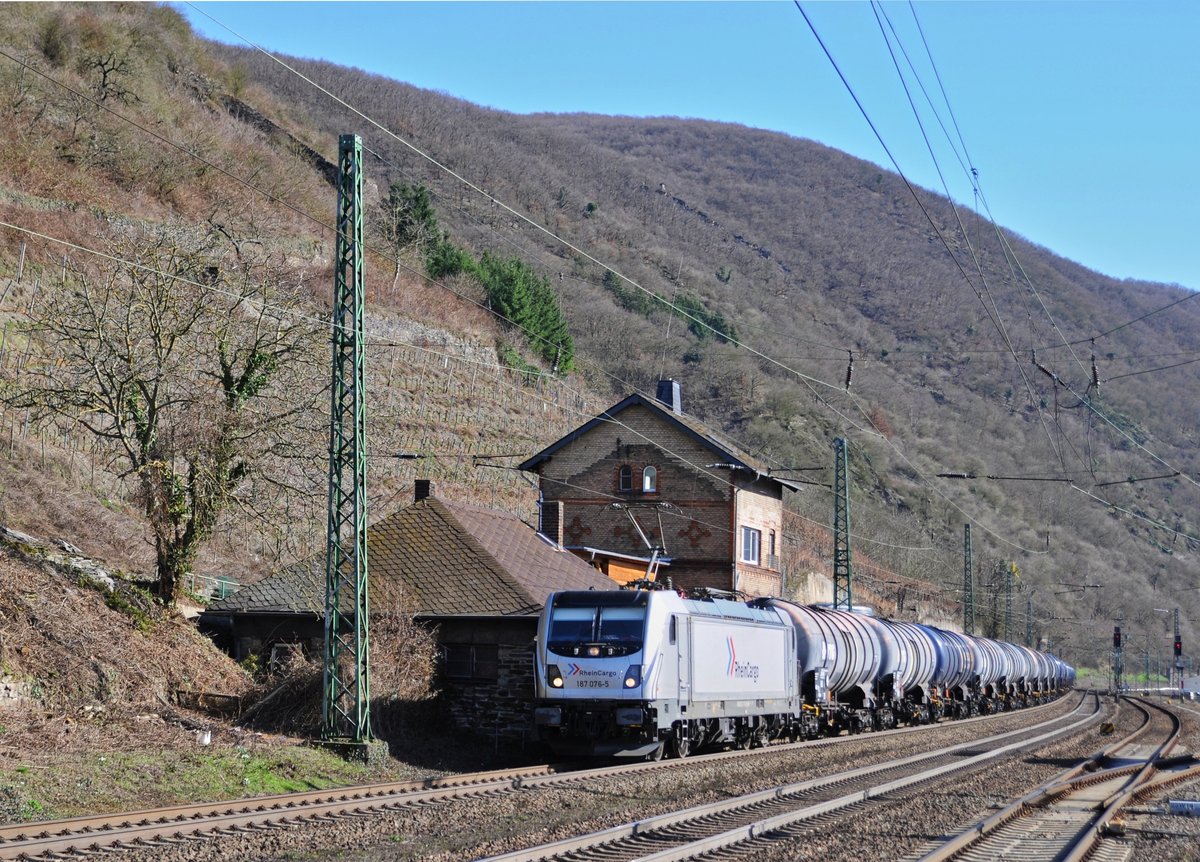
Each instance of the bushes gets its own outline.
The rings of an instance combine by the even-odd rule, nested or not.
[[[449,233],[442,233],[439,239],[417,243],[425,249],[425,271],[430,278],[437,280],[465,273],[473,275],[482,285],[490,307],[509,324],[522,330],[535,353],[558,373],[566,373],[573,369],[575,347],[557,297],[548,280],[519,258],[499,258],[486,251],[477,262],[467,250],[450,241]],[[390,204],[385,205],[384,235],[398,248],[416,243],[414,237],[436,235],[437,223],[425,187],[392,185]],[[511,367],[517,367],[512,361],[504,360]]]
[[[513,325],[523,330],[530,342],[531,348],[558,373],[565,373],[573,369],[574,343],[560,308],[557,297],[548,280],[518,258],[500,259],[486,251],[478,262],[469,269],[482,283],[491,307]]]

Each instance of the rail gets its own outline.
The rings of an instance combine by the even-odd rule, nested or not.
[[[559,858],[637,859],[641,862],[670,862],[720,850],[787,827],[881,798],[894,791],[953,773],[972,769],[984,762],[1055,739],[1099,718],[1099,697],[1092,695],[1092,712],[1075,719],[1084,709],[1085,695],[1072,713],[1029,727],[908,757],[682,810],[535,847],[495,856],[480,862],[532,862]],[[665,843],[676,845],[647,855],[641,851]],[[783,811],[766,817],[758,816],[766,809]],[[724,829],[733,821],[738,825]]]

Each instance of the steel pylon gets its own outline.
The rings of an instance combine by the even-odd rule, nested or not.
[[[356,135],[342,135],[339,140],[334,299],[332,319],[332,361],[323,683],[322,736],[326,739],[349,739],[358,744],[370,740],[369,626],[365,420],[364,301],[361,139]]]
[[[852,589],[852,573],[850,535],[850,505],[848,489],[848,472],[847,443],[844,438],[836,438],[834,442],[835,456],[834,485],[834,550],[833,573],[833,608],[851,611],[853,608]]]

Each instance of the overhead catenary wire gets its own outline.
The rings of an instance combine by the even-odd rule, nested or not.
[[[32,237],[52,242],[82,253],[91,254],[121,265],[137,268],[141,271],[193,287],[207,290],[237,298],[236,294],[207,284],[203,284],[176,273],[168,273],[155,268],[26,228],[0,221],[0,227],[12,229]],[[655,446],[665,453],[698,470],[702,470],[711,480],[736,488],[733,482],[655,441],[643,432],[606,413],[596,415],[558,404],[553,404],[556,408],[590,420],[594,419],[613,424]],[[490,368],[493,364],[456,356],[417,345],[368,334],[367,342],[372,346],[402,346],[464,363],[486,365]],[[853,540],[893,549],[917,552],[933,551],[938,549],[932,545],[916,546],[899,545],[856,533]],[[316,328],[327,329],[333,325],[329,320],[299,314],[293,311],[287,311],[293,318],[310,323]],[[625,498],[597,489],[554,480],[563,485],[618,500]],[[737,531],[726,526],[692,518],[703,526],[733,535]],[[828,530],[828,525],[795,512],[788,512],[789,515]],[[558,381],[569,392],[582,398],[583,394]],[[542,400],[549,405],[553,403],[532,394],[533,400]]]
[[[266,50],[222,23],[202,10],[196,9],[202,14],[358,116],[476,192],[521,220],[596,264],[603,266],[601,262],[573,244],[504,203],[413,145]],[[966,516],[962,508],[932,483],[888,437],[874,427],[869,418],[869,411],[853,396],[852,401],[866,420],[865,425],[853,421],[820,394],[814,384],[836,389],[836,385],[810,377],[735,339],[728,339],[732,343],[793,374],[807,386],[816,398],[849,426],[868,436],[878,437],[904,460],[906,464],[950,506]],[[665,301],[655,293],[611,267],[607,267],[626,282],[661,302]],[[1042,554],[1046,551],[1036,551],[1012,542],[984,527],[983,529],[999,541],[1031,554]],[[681,315],[715,332],[711,326],[683,310],[675,310]],[[932,220],[918,197],[918,204],[932,225]],[[938,230],[938,236],[946,243],[945,237]]]
[[[877,127],[816,29],[799,0],[793,1],[851,97],[927,221],[931,226],[965,281],[972,287],[990,317],[991,311],[980,289],[975,287],[969,275],[951,248],[947,239],[934,220],[900,166]],[[955,509],[965,515],[962,509],[918,470],[917,472],[933,490]],[[1047,553],[1030,549],[1008,540],[983,527],[985,532],[1002,542],[1034,555]],[[915,465],[882,433],[881,438],[915,470]],[[1006,335],[1001,324],[993,319],[1014,357],[1016,353]],[[1051,446],[1053,450],[1053,440],[1051,436]]]
[[[909,104],[948,200],[969,255],[979,279],[980,287],[975,287],[959,264],[959,268],[968,284],[976,294],[1010,354],[1022,378],[1031,403],[1037,405],[1037,400],[1033,393],[1032,384],[1025,372],[1002,317],[999,305],[992,293],[987,281],[980,259],[970,238],[958,208],[954,201],[923,123],[884,26],[884,19],[890,21],[876,0],[872,0],[872,7],[880,30]],[[1061,451],[1055,445],[1054,438],[1046,424],[1045,417],[1039,405],[1038,413],[1052,450],[1056,453],[1065,470],[1066,462]],[[943,236],[943,245],[957,264],[957,257]],[[941,237],[941,231],[922,207],[931,226]],[[918,198],[915,188],[905,179],[906,184],[914,199]],[[902,171],[895,159],[887,150],[897,171]]]
[[[665,299],[615,268],[607,265],[586,251],[497,198],[492,194],[408,141],[267,50],[223,23],[204,10],[189,3],[190,7],[313,87],[353,114],[476,193],[522,222],[598,266],[605,267],[631,286],[658,302],[668,305],[674,313],[719,336],[734,345],[793,375],[807,387],[817,399],[849,426],[868,436],[882,436],[870,424],[864,411],[865,424],[855,422],[841,412],[818,391],[817,386],[833,391],[841,391],[839,386],[808,375],[765,354],[750,345],[719,332],[708,323],[681,307],[669,305]]]
[[[1118,326],[1107,330],[1099,336],[1071,341],[1067,339],[1049,311],[1025,269],[1017,258],[1007,239],[1000,230],[997,222],[992,214],[978,182],[978,173],[972,167],[969,179],[984,203],[985,209],[998,238],[1005,252],[1005,257],[1011,268],[1014,263],[1020,271],[1021,275],[1030,291],[1036,298],[1043,313],[1051,323],[1053,329],[1059,335],[1062,347],[1066,347],[1086,375],[1089,369],[1084,366],[1081,358],[1075,355],[1071,346],[1089,341],[1094,345],[1096,338],[1115,332],[1133,323],[1144,319],[1150,315],[1174,306],[1191,297],[1183,298]],[[1088,390],[1098,389],[1099,382],[1095,364],[1095,358],[1093,354],[1090,372],[1091,383]],[[1175,366],[1165,366],[1160,369],[1152,369],[1145,372],[1132,372],[1128,375],[1120,375],[1109,379],[1118,379],[1125,376],[1132,376],[1138,373],[1148,373],[1153,370],[1164,370]],[[928,47],[929,43],[925,42],[931,65],[936,70],[936,65],[933,61],[932,54]],[[1057,386],[1059,381],[1058,377],[1047,372]],[[1063,432],[1063,439],[1074,449],[1073,445]],[[947,98],[945,102],[953,115],[952,109]],[[1075,451],[1076,458],[1083,458],[1079,452]],[[913,8],[913,16],[916,21],[915,7]],[[961,131],[959,131],[960,141],[962,141]],[[924,42],[924,34],[921,30],[922,39]],[[940,85],[941,81],[939,74],[938,79]],[[917,25],[920,31],[919,19]],[[956,121],[955,123],[956,130],[958,127]],[[963,146],[965,153],[965,140]],[[1089,405],[1093,410],[1095,406]],[[1190,363],[1178,363],[1184,365]]]
[[[854,93],[848,82],[842,74],[828,49],[820,39],[813,26],[811,21],[805,13],[798,0],[796,0],[796,4],[799,9],[812,30],[818,41],[837,71],[843,82],[851,92],[851,95],[873,131],[896,168],[902,179],[908,184],[894,157],[879,133],[877,128],[866,112],[864,107],[861,102]],[[1116,430],[1120,432],[1129,440],[1139,446],[1140,449],[1148,455],[1169,468],[1174,469],[1162,459],[1145,447],[1138,443],[1126,432],[1101,413],[1091,402],[1084,399],[1072,390],[1072,394],[1074,394],[1094,412],[1101,418]],[[1041,298],[1029,277],[1022,266],[1021,272],[1024,277],[1029,288],[1037,298],[1043,312],[1051,322],[1053,329],[1059,334],[1062,344],[1069,349],[1073,342],[1069,342],[1067,338],[1063,334],[1047,308]],[[991,214],[989,209],[989,216],[994,227],[1006,251],[1006,258],[1009,258],[1019,266],[1021,265],[1017,262],[1014,254],[1012,254],[1011,248],[1006,239],[999,230],[998,226]],[[1103,334],[1109,334],[1118,330],[1138,320],[1144,319],[1150,315],[1160,310],[1164,310],[1190,298],[1190,296],[1180,299],[1161,308],[1143,315],[1136,319],[1120,326],[1108,330]],[[876,16],[882,30],[883,29],[881,16],[886,17],[886,13],[881,8],[877,2],[872,2],[872,8],[876,10]],[[972,164],[970,171],[970,178],[974,187],[978,190],[978,173]],[[1017,360],[1017,356],[1013,350],[1013,346],[1005,333],[1001,333],[1009,350],[1013,352],[1014,359]],[[924,130],[922,124],[922,133],[925,138],[926,144],[930,151],[931,156],[934,157],[935,167],[937,163],[936,156],[933,152],[927,136],[924,136]],[[1052,379],[1056,386],[1063,382],[1057,377],[1043,367],[1042,370],[1046,372]],[[920,119],[915,107],[912,102],[911,95],[909,92],[909,99],[910,105],[917,116],[917,120],[920,125]],[[1083,365],[1081,360],[1071,351],[1073,357],[1087,373],[1087,369]],[[1074,447],[1070,440],[1066,439],[1065,431],[1062,436],[1065,442],[1074,449]],[[899,66],[893,52],[892,57],[894,65],[895,65],[899,74]],[[917,197],[911,185],[907,185],[915,200]],[[960,229],[962,229],[965,237],[965,230],[960,219],[959,221]],[[1060,455],[1060,460],[1064,469],[1066,468],[1066,464]],[[1194,480],[1185,475],[1185,479],[1196,484]],[[1077,451],[1075,451],[1076,458],[1082,458],[1081,454]],[[984,275],[980,267],[979,274],[982,280]],[[1083,339],[1083,341],[1091,340],[1094,344],[1095,337],[1088,339]],[[938,227],[930,221],[930,222],[936,232]],[[978,261],[972,250],[972,256],[976,261],[978,267]],[[939,177],[942,176],[940,168],[938,168]],[[908,92],[907,84],[905,85],[906,94]],[[891,51],[891,46],[888,42],[889,51]],[[1021,366],[1018,359],[1018,368],[1021,368]],[[968,249],[972,248],[968,241]],[[941,81],[939,74],[938,79],[940,85]],[[984,282],[984,288],[986,291],[986,282]],[[932,63],[932,55],[930,54],[931,65]],[[963,142],[964,151],[965,153],[965,142]],[[955,212],[957,217],[957,208],[955,207]],[[924,41],[924,36],[922,31],[922,38]],[[928,45],[926,41],[926,46],[928,51]],[[953,202],[951,198],[951,204],[953,207]],[[921,211],[925,212],[923,206]],[[967,279],[969,285],[971,280]],[[903,74],[901,78],[903,83]],[[950,197],[947,191],[947,197]],[[986,207],[986,198],[984,201]],[[1184,365],[1189,363],[1180,363]],[[886,31],[885,34],[884,32],[886,42]],[[1024,376],[1023,370],[1021,375]],[[957,129],[957,121],[955,125]],[[960,141],[961,139],[961,131],[960,133]],[[918,198],[918,206],[920,202]],[[1032,397],[1032,389],[1030,393]],[[964,164],[964,169],[967,167]],[[1051,441],[1052,445],[1053,448],[1053,441]],[[949,105],[948,98],[947,105]],[[1093,380],[1095,376],[1093,373]],[[926,215],[928,219],[928,213]],[[978,295],[978,289],[976,291]],[[914,16],[915,18],[915,9]],[[944,95],[944,86],[943,93]],[[914,73],[915,76],[915,68]],[[944,176],[943,181],[944,184]]]
[[[852,423],[851,423],[852,425],[854,424]],[[860,430],[862,430],[861,428]],[[827,383],[827,385],[828,385],[828,384]],[[840,415],[840,414],[839,413],[839,415]],[[845,420],[845,417],[844,418]]]

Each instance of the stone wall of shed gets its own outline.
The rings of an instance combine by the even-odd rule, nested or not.
[[[444,617],[437,620],[437,641],[443,648],[448,644],[496,647],[496,678],[447,676],[444,662],[439,663],[436,680],[441,707],[448,721],[456,728],[508,747],[525,745],[532,739],[531,720],[534,689],[533,671],[534,659],[533,641],[537,622],[537,617],[510,617],[453,619]]]
[[[499,644],[498,653],[498,676],[496,680],[442,680],[440,698],[448,717],[455,727],[508,746],[526,744],[531,738],[531,718],[534,686],[533,675],[534,654],[532,645]]]

